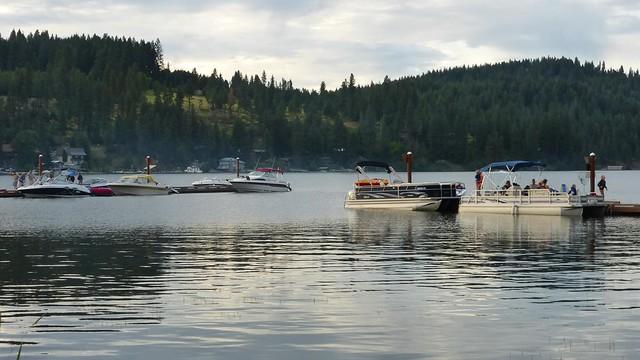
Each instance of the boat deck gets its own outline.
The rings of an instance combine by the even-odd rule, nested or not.
[[[592,195],[580,195],[572,196],[567,193],[551,191],[544,189],[531,189],[529,190],[477,190],[474,195],[462,197],[459,210],[461,212],[498,213],[511,214],[551,215],[572,216],[603,216],[605,204],[603,197]]]
[[[235,192],[235,189],[230,185],[216,185],[214,186],[182,186],[174,187],[172,188],[180,194],[208,193]]]

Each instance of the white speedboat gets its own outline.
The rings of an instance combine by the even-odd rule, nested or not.
[[[203,172],[197,165],[193,165],[185,168],[184,173],[203,173]]]
[[[453,212],[457,211],[460,198],[465,189],[464,184],[453,182],[404,182],[389,164],[377,161],[361,161],[356,164],[357,179],[353,190],[349,191],[345,200],[344,207],[354,209],[399,209],[421,211],[430,211]],[[365,173],[365,167],[383,168],[389,175],[389,179],[371,178]]]
[[[115,195],[168,195],[173,191],[170,187],[158,183],[151,175],[139,174],[138,175],[122,176],[118,182],[113,182],[102,185],[105,187],[109,187]]]
[[[230,186],[230,183],[226,180],[222,180],[215,178],[203,178],[203,179],[192,182],[192,186],[197,187],[208,187],[225,186]]]
[[[54,197],[58,198],[91,196],[90,190],[85,186],[68,181],[66,175],[60,175],[57,177],[52,179],[46,178],[41,178],[31,185],[20,187],[16,190],[26,197],[37,198],[41,198]]]
[[[506,161],[489,164],[479,171],[488,175],[483,177],[482,185],[473,195],[462,197],[459,209],[459,213],[478,213],[524,215],[584,216],[603,216],[605,207],[604,198],[595,194],[579,195],[554,190],[545,185],[541,187],[534,186],[522,188],[517,182],[516,175],[517,171],[533,168],[543,169],[544,164],[536,161]],[[506,173],[505,180],[505,186],[500,187],[493,179],[494,173]]]
[[[237,192],[287,192],[292,190],[290,184],[283,179],[283,171],[278,168],[258,168],[245,176],[229,180],[229,182]]]

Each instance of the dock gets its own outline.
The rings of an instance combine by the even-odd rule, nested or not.
[[[234,188],[229,185],[218,185],[216,186],[178,186],[172,188],[179,194],[183,194],[204,193],[214,193],[231,192],[235,192]]]
[[[618,201],[606,201],[605,215],[610,216],[640,216],[640,204],[625,204]]]
[[[0,189],[0,198],[10,198],[23,197],[23,195],[15,190],[10,190]]]

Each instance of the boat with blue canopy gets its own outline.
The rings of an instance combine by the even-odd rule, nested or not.
[[[548,186],[546,179],[523,187],[517,182],[517,173],[521,171],[539,170],[540,174],[545,166],[544,162],[525,160],[511,160],[490,163],[479,170],[483,175],[478,189],[473,194],[460,198],[459,213],[483,213],[525,215],[593,216],[604,213],[604,198],[595,194],[580,195],[576,193],[554,190]]]

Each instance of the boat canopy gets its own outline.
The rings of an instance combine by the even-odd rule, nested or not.
[[[368,166],[375,167],[384,168],[389,175],[390,173],[394,172],[390,165],[384,162],[376,161],[360,161],[356,163],[356,172],[360,166],[360,168]]]
[[[519,171],[531,168],[541,168],[546,167],[544,163],[537,161],[512,160],[508,161],[497,162],[491,163],[480,169],[481,172],[501,171],[514,172]]]

